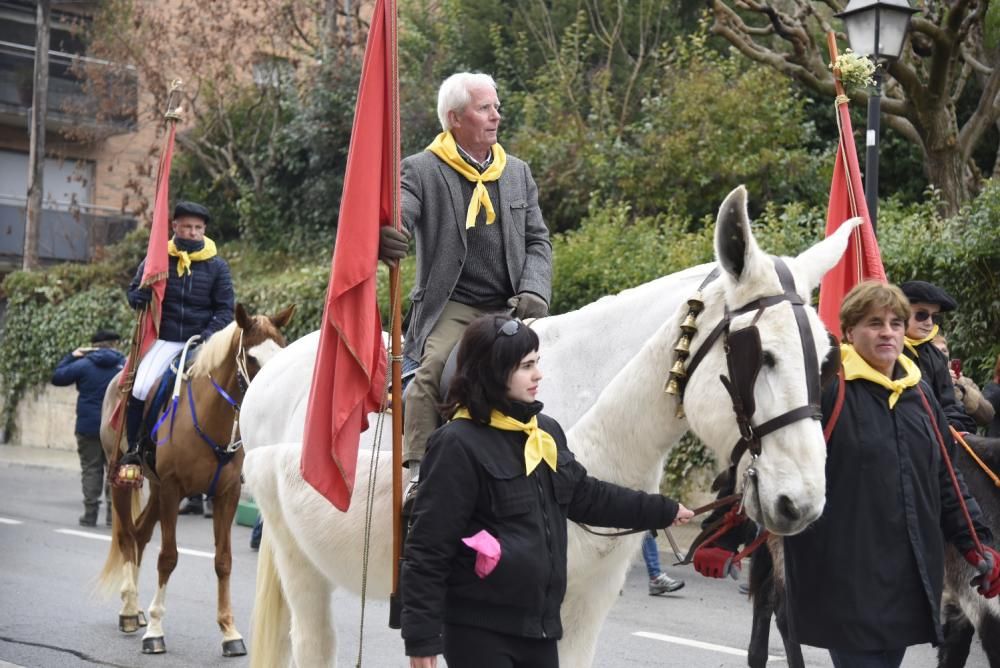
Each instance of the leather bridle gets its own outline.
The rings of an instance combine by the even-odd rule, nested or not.
[[[795,289],[793,276],[784,261],[777,257],[771,257],[783,291],[779,294],[759,298],[734,310],[726,308],[723,318],[709,333],[686,365],[686,380],[690,379],[707,353],[721,336],[729,375],[719,375],[730,396],[741,436],[730,453],[730,486],[735,482],[735,469],[745,453],[749,452],[752,460],[746,476],[753,478],[757,473],[752,464],[762,452],[761,438],[802,419],[820,420],[822,416],[819,400],[821,383],[819,362],[812,344],[813,340],[804,302]],[[759,424],[754,424],[753,418],[756,408],[753,391],[763,360],[760,334],[756,324],[767,308],[788,302],[792,307],[798,330],[805,367],[805,379],[808,390],[807,403]],[[732,332],[730,328],[733,317],[756,311],[751,326]],[[702,288],[718,276],[720,271],[716,268],[704,281]],[[683,404],[683,387],[678,398]]]

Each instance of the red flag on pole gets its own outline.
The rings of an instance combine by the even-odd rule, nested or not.
[[[819,316],[829,330],[840,340],[839,312],[844,296],[860,281],[872,279],[885,281],[886,277],[878,245],[868,212],[848,108],[848,99],[843,93],[838,80],[837,115],[840,134],[829,199],[826,230],[827,237],[838,229],[841,224],[852,217],[861,217],[864,223],[853,230],[844,256],[822,279],[819,298]],[[831,55],[836,62],[835,50]]]
[[[386,356],[376,296],[376,272],[380,224],[394,224],[392,201],[398,197],[399,168],[393,148],[393,127],[398,124],[398,83],[395,76],[396,38],[386,2],[378,0],[374,7],[361,76],[329,284],[307,412],[301,460],[302,477],[342,512],[348,509],[354,484],[360,433],[367,427],[367,414],[380,408],[385,388]]]
[[[176,122],[170,119],[164,149],[160,157],[154,201],[152,222],[140,287],[151,289],[152,297],[148,307],[141,315],[137,330],[137,341],[119,378],[119,387],[126,391],[130,390],[135,368],[157,338],[162,314],[162,305],[169,265],[167,248],[170,228],[169,183],[176,128]],[[111,426],[118,428],[125,396],[121,395],[111,417]]]

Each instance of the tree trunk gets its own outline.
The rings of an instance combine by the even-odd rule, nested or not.
[[[931,184],[940,191],[945,215],[950,216],[957,214],[962,204],[971,198],[971,185],[972,176],[967,164],[963,161],[959,144],[957,140],[958,132],[953,110],[947,107],[922,115],[921,122],[924,126],[924,164],[926,175]]]
[[[33,270],[39,267],[38,248],[39,233],[42,211],[43,189],[43,176],[45,149],[45,121],[47,114],[47,96],[49,63],[50,21],[50,0],[39,0],[38,5],[37,16],[32,110],[30,123],[29,168],[22,268],[26,270]]]

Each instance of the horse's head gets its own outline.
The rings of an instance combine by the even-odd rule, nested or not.
[[[235,321],[241,332],[241,350],[245,352],[247,380],[251,380],[265,363],[271,360],[279,351],[287,345],[287,341],[282,331],[292,319],[296,305],[289,306],[274,316],[261,314],[250,315],[242,304],[236,304]]]
[[[858,218],[844,223],[836,233],[794,258],[776,258],[761,252],[751,232],[744,187],[739,187],[726,198],[719,211],[715,237],[716,256],[720,267],[719,277],[702,289],[703,313],[696,302],[691,310],[696,313],[696,331],[688,308],[681,308],[681,330],[691,335],[682,405],[693,430],[718,453],[733,448],[738,465],[732,473],[737,491],[743,490],[747,515],[776,534],[790,535],[799,532],[821,515],[825,500],[825,443],[821,429],[819,403],[821,372],[832,344],[825,329],[810,303],[810,295],[824,274],[839,261]]]

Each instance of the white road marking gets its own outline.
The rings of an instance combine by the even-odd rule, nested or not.
[[[19,525],[24,523],[22,521],[0,517],[0,524],[15,525]]]
[[[112,536],[108,535],[69,529],[56,529],[55,532],[61,534],[110,542]],[[202,558],[215,559],[214,553],[179,547],[178,553]],[[159,550],[158,544],[155,549]]]
[[[731,655],[746,657],[748,651],[735,648],[663,634],[648,632],[634,632],[633,635],[641,637],[695,648],[708,650]],[[786,661],[784,657],[770,656],[766,659],[770,662],[781,662]]]
[[[56,529],[55,532],[61,534],[110,542],[111,538],[110,535],[98,534],[97,533],[81,531],[69,529]]]

